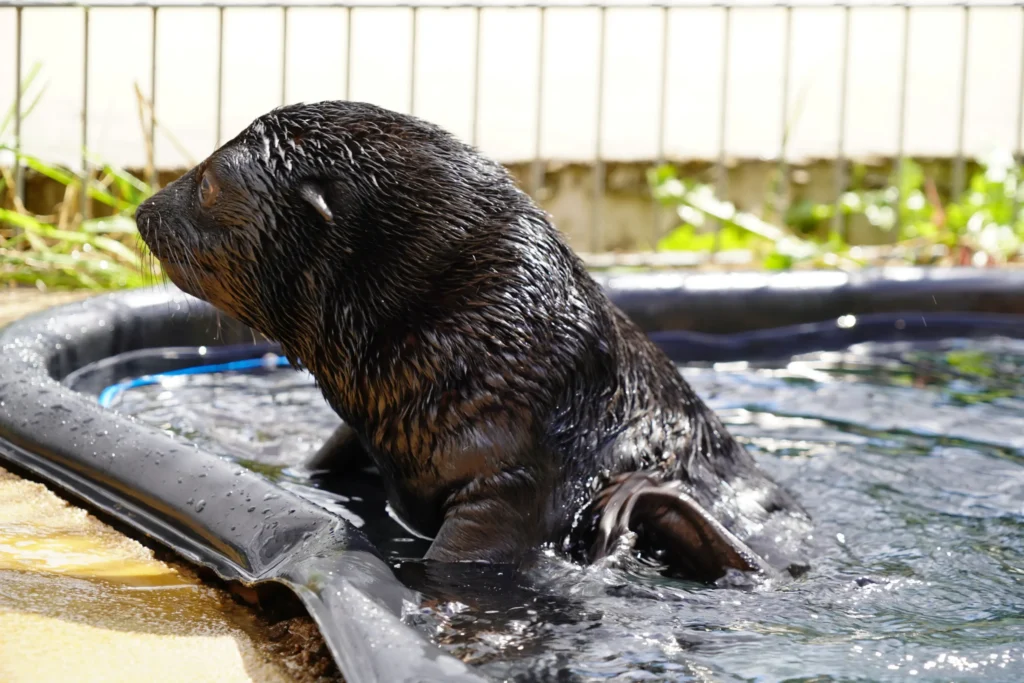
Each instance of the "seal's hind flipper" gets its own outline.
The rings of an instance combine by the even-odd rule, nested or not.
[[[594,561],[606,556],[620,537],[630,530],[637,532],[645,549],[655,550],[674,573],[684,578],[710,583],[722,578],[729,569],[773,575],[773,571],[768,564],[706,511],[690,496],[683,491],[678,481],[661,482],[649,473],[640,471],[620,475],[596,497],[595,506],[600,516],[596,538],[590,549],[590,560]]]

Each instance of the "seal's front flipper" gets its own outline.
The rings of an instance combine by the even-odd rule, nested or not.
[[[333,474],[338,474],[369,466],[373,464],[366,450],[358,438],[354,430],[343,422],[322,445],[318,451],[304,464],[305,468],[311,470],[328,470]]]
[[[491,475],[471,480],[456,488],[446,499],[444,517],[425,556],[425,560],[447,563],[472,561],[500,565],[520,566],[534,556],[549,534],[549,521],[546,514],[551,487],[549,473],[517,466],[501,470]]]
[[[723,577],[729,569],[771,575],[775,573],[769,565],[683,491],[678,481],[661,482],[647,472],[633,472],[616,477],[598,496],[595,505],[600,516],[596,538],[590,549],[590,558],[592,562],[607,555],[621,536],[631,530],[637,533],[642,548],[656,551],[673,572],[687,579],[711,583]]]

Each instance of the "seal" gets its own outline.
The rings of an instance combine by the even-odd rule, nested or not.
[[[550,220],[502,166],[432,123],[366,103],[327,101],[279,107],[261,116],[192,169],[142,203],[135,214],[141,237],[173,283],[280,344],[290,361],[309,370],[343,425],[322,447],[315,464],[337,472],[370,462],[378,469],[391,509],[414,531],[433,539],[424,559],[440,562],[478,561],[519,565],[541,548],[554,547],[585,563],[603,558],[625,537],[683,577],[713,582],[731,571],[768,572],[796,566],[776,539],[798,539],[810,518],[793,497],[767,475],[686,382],[674,364],[605,294]]]

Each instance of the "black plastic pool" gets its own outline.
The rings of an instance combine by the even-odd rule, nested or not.
[[[625,276],[604,281],[618,302],[675,357],[690,380],[768,470],[797,493],[815,518],[820,554],[811,572],[793,584],[756,590],[714,589],[673,581],[627,556],[585,569],[553,557],[527,576],[440,575],[416,560],[426,545],[389,518],[370,471],[341,482],[301,469],[301,462],[338,423],[305,374],[265,356],[275,350],[243,327],[171,289],[122,293],[56,309],[6,328],[0,338],[6,363],[0,374],[0,456],[83,498],[227,578],[279,581],[296,591],[319,623],[342,670],[351,681],[434,680],[847,680],[1024,680],[1024,384],[1024,278],[1013,273],[908,270],[858,276]]]

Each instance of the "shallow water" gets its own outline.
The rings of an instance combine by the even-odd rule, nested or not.
[[[672,580],[625,555],[604,566],[581,568],[551,556],[527,577],[452,577],[448,598],[407,617],[448,649],[498,679],[522,681],[1003,681],[1017,683],[1024,675],[1024,341],[993,339],[919,344],[861,345],[842,353],[810,354],[788,362],[691,367],[681,370],[767,470],[798,496],[815,520],[818,551],[811,571],[799,580],[755,589],[710,588]],[[298,466],[338,424],[306,374],[287,370],[258,375],[193,375],[127,391],[114,407],[225,456],[240,460],[361,525],[410,582],[424,581],[424,566],[412,561],[426,548],[383,513],[384,504],[371,473],[339,482],[312,478]]]

